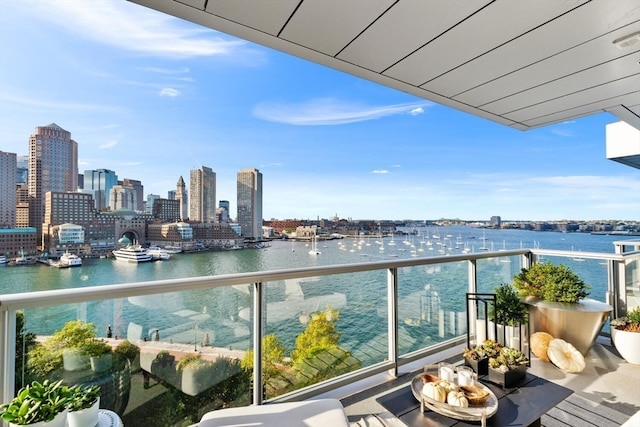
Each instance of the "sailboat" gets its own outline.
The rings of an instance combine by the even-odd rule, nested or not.
[[[312,255],[318,255],[322,253],[317,249],[317,236],[314,236],[312,240],[312,247],[309,251],[309,254]]]

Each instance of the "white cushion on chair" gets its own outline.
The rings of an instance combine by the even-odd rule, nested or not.
[[[336,399],[319,399],[296,402],[279,403],[222,409],[205,413],[198,424],[198,427],[208,427],[231,426],[240,427],[244,426],[259,427],[349,427],[349,423],[341,403]]]

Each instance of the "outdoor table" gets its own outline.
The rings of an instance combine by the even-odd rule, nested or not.
[[[525,377],[517,387],[505,389],[498,385],[486,381],[481,376],[480,381],[488,387],[495,394],[498,401],[498,410],[493,416],[487,419],[487,426],[540,426],[540,417],[574,392],[569,389],[529,373]],[[429,410],[422,413],[420,409],[420,403],[414,396],[409,385],[375,399],[381,404],[381,405],[410,427],[478,426],[481,422],[467,421],[462,421],[445,416]]]

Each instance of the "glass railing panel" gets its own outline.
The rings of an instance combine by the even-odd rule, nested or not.
[[[263,289],[265,305],[266,323],[264,330],[263,351],[264,397],[268,399],[380,362],[388,358],[387,338],[387,321],[386,269],[366,272],[295,279],[266,283]]]
[[[479,259],[476,261],[477,281],[477,292],[482,293],[493,293],[497,287],[504,283],[513,283],[513,277],[521,271],[522,265],[522,256],[498,256],[491,258]]]
[[[398,334],[398,346],[400,355],[423,349],[458,336],[466,334],[466,323],[465,294],[468,288],[468,277],[467,262],[463,261],[411,267],[405,267],[398,269],[398,317],[399,321]]]
[[[543,256],[540,262],[548,261],[554,264],[563,264],[577,274],[586,284],[590,285],[590,294],[586,297],[602,302],[606,302],[606,295],[608,291],[608,267],[606,259],[583,258],[579,254],[574,252],[572,256]]]
[[[627,311],[640,306],[640,257],[635,256],[632,258],[625,260],[625,294]]]
[[[66,384],[95,384],[101,387],[101,407],[115,411],[127,426],[170,425],[187,425],[197,422],[204,413],[225,406],[242,406],[250,404],[251,372],[243,369],[240,363],[252,341],[251,313],[252,295],[251,286],[230,287],[148,295],[24,310],[24,339],[17,339],[17,345],[26,351],[16,350],[18,372],[15,379],[19,386],[34,379],[63,379]],[[32,336],[39,343],[29,349],[26,341]]]

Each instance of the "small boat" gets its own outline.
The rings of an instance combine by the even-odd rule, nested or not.
[[[4,264],[8,263],[8,260],[6,256],[4,256],[0,255],[0,264]]]
[[[82,266],[82,260],[78,255],[66,252],[60,256],[60,261],[55,265],[59,268],[63,268],[74,267]]]
[[[169,260],[171,256],[166,249],[158,248],[160,247],[149,247],[146,252],[151,257],[152,261],[160,261]]]
[[[308,251],[310,255],[320,255],[321,253],[317,248],[317,238],[315,235],[312,241],[312,249]]]
[[[182,252],[182,248],[178,246],[168,245],[167,245],[163,247],[165,251],[170,254],[175,254],[180,253]]]
[[[120,261],[124,261],[132,263],[148,262],[152,260],[152,257],[148,254],[146,250],[139,245],[129,245],[123,248],[112,251],[113,254],[116,260]]]

